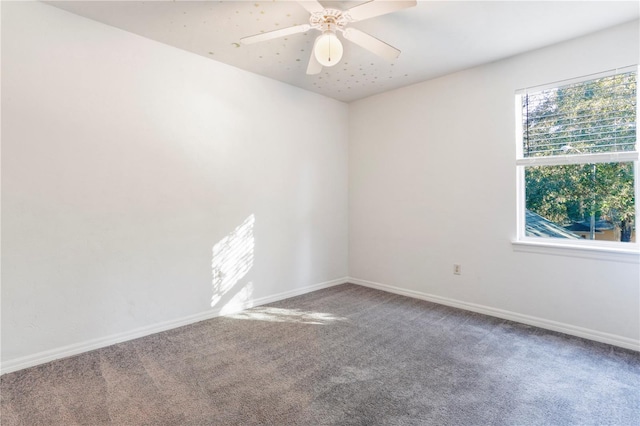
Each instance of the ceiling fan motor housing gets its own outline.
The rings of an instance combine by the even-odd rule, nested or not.
[[[335,9],[324,9],[323,11],[312,13],[309,19],[310,26],[323,32],[327,31],[331,31],[335,32],[337,30],[344,31],[345,26],[352,21],[350,15],[346,12]]]

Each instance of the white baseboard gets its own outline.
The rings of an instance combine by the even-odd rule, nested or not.
[[[612,334],[606,333],[518,313],[415,291],[351,277],[345,277],[317,284],[295,289],[260,298],[250,300],[241,305],[238,309],[245,309],[277,301],[345,283],[351,283],[384,291],[500,318],[534,326],[617,346],[633,350],[640,351],[640,341]],[[0,368],[0,374],[5,374],[108,346],[220,316],[221,308],[139,328],[129,331],[66,346],[3,362]]]
[[[514,312],[490,307],[429,294],[356,278],[349,277],[348,282],[355,284],[426,301],[462,309],[538,327],[617,346],[631,350],[640,351],[640,340],[633,339],[621,336],[584,328],[568,324],[522,314]]]
[[[3,362],[0,368],[0,374],[4,374],[35,366],[59,359],[68,357],[104,347],[172,329],[220,316],[222,308],[218,308],[196,314],[135,329],[129,331],[53,349]],[[250,300],[238,306],[238,310],[246,309],[319,290],[348,282],[347,277],[294,289],[264,297]],[[229,314],[233,312],[225,312]]]

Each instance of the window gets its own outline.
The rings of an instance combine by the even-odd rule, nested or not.
[[[516,93],[518,194],[518,240],[522,242],[547,242],[560,245],[638,249],[637,223],[638,175],[638,158],[636,125],[638,112],[637,95],[638,67],[634,66],[589,77],[521,90]]]

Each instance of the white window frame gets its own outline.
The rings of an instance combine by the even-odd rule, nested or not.
[[[640,172],[639,164],[640,156],[638,150],[638,128],[636,125],[636,148],[632,151],[595,153],[591,154],[576,154],[536,157],[525,157],[523,150],[523,132],[522,99],[525,94],[533,90],[543,90],[596,79],[625,72],[636,71],[636,83],[640,78],[638,74],[640,67],[635,65],[604,72],[530,88],[517,90],[515,94],[516,128],[516,147],[517,217],[517,233],[516,240],[512,242],[515,250],[538,253],[566,255],[593,259],[640,263],[640,224],[639,220]],[[595,240],[565,240],[560,238],[526,237],[525,212],[526,208],[525,189],[525,167],[530,166],[543,166],[598,163],[609,163],[611,162],[633,162],[634,166],[635,209],[636,215],[635,219],[636,237],[636,242],[622,242]],[[640,103],[636,100],[636,123],[640,122]]]

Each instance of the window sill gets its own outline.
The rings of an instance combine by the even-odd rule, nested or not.
[[[551,255],[557,255],[597,260],[640,264],[640,251],[636,248],[629,249],[597,246],[599,247],[565,244],[552,243],[554,242],[521,240],[522,241],[512,241],[513,251]]]

